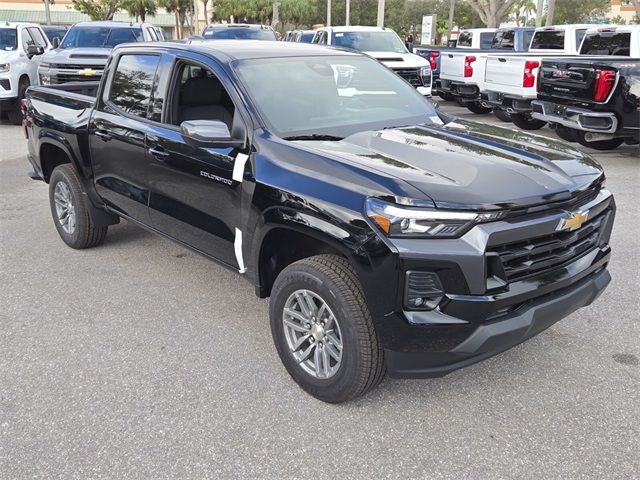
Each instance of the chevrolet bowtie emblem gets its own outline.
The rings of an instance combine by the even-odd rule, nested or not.
[[[579,229],[587,220],[589,211],[585,212],[569,212],[569,218],[562,218],[556,230],[567,230],[571,231]]]
[[[81,75],[87,76],[91,76],[95,74],[95,70],[94,70],[90,68],[86,68],[84,69],[79,71],[78,73]]]

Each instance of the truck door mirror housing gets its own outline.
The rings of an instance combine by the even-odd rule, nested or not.
[[[51,43],[52,43],[52,45],[53,49],[57,49],[59,47],[60,43],[60,38],[56,36],[57,37],[54,37]]]
[[[232,146],[241,145],[243,142],[233,139],[229,129],[225,122],[218,120],[191,120],[180,123],[180,130],[183,136],[194,142],[202,145],[217,146]]]
[[[44,52],[44,47],[43,47],[39,45],[29,45],[27,48],[27,56],[30,58],[37,55],[42,55]]]

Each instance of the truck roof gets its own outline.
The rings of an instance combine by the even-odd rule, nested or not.
[[[588,29],[587,33],[591,33],[599,31],[606,31],[627,32],[640,31],[640,24],[636,25],[619,25],[621,26],[615,25],[592,25],[592,28]]]
[[[0,23],[0,28],[8,28],[27,27],[37,27],[41,26],[35,23],[21,22],[7,22],[9,21]]]
[[[229,61],[256,58],[274,58],[283,57],[337,55],[348,56],[365,56],[358,52],[320,45],[292,42],[268,42],[257,40],[228,40],[224,39],[213,41],[203,40],[198,38],[179,42],[142,42],[134,44],[116,46],[117,50],[132,48],[138,50],[142,47],[148,47],[155,50],[164,48],[194,51],[205,54],[214,54],[219,58],[225,58]]]
[[[73,27],[101,27],[122,28],[141,27],[144,25],[152,25],[148,23],[127,22],[121,21],[87,21],[85,22],[79,22],[73,25]]]
[[[557,25],[538,27],[535,30],[536,32],[541,31],[566,30],[582,28],[593,28],[595,24],[568,24],[566,25]],[[605,27],[608,25],[599,25],[599,27]]]
[[[323,27],[320,29],[327,29],[331,30],[335,32],[350,32],[354,31],[355,32],[360,31],[369,32],[373,32],[394,31],[387,27],[365,26],[331,26],[329,27]]]

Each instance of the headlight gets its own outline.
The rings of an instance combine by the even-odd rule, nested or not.
[[[430,86],[431,84],[432,69],[428,66],[424,66],[420,68],[420,73],[419,71],[421,81],[424,87],[425,86]]]
[[[410,207],[386,202],[376,198],[369,198],[366,202],[366,214],[387,236],[402,236],[428,238],[453,238],[461,236],[478,223],[496,220],[502,217],[502,212],[495,212],[479,213],[432,209],[421,207]]]
[[[50,64],[45,62],[40,62],[39,67],[40,68],[46,68],[46,69],[50,68]]]
[[[6,63],[4,64],[0,64],[0,73],[4,73],[10,71],[11,65],[10,63]]]

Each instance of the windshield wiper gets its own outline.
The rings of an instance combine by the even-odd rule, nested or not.
[[[343,140],[344,137],[335,136],[331,135],[317,134],[310,134],[308,135],[301,135],[284,137],[283,139],[290,141],[300,140],[323,141],[338,141]]]

